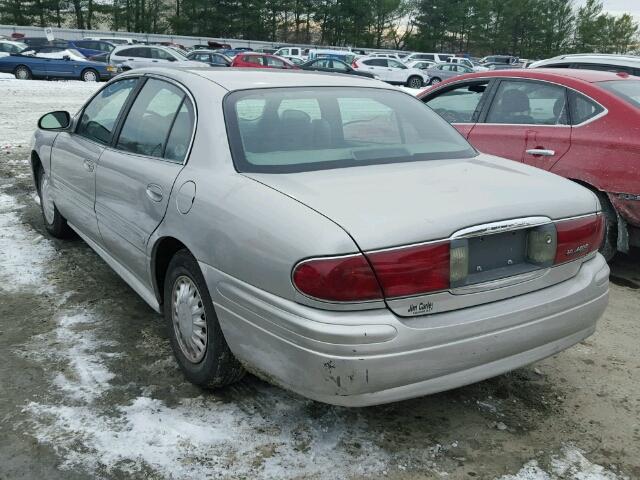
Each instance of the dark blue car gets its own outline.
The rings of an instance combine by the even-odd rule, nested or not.
[[[94,40],[69,40],[68,43],[69,48],[73,48],[77,50],[85,56],[88,57],[99,55],[105,53],[110,53],[115,47],[115,45],[111,43],[106,41]]]
[[[19,79],[51,79],[55,78],[64,79],[73,79],[87,81],[109,80],[120,72],[118,67],[97,62],[72,60],[68,57],[62,59],[50,58],[45,58],[34,56],[18,54],[10,54],[12,55],[0,58],[0,72],[13,74]]]

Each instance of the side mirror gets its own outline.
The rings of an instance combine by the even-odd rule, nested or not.
[[[48,113],[41,117],[38,122],[38,128],[45,130],[56,130],[68,128],[71,122],[71,117],[69,113],[65,111],[53,111],[55,112]]]
[[[66,55],[64,55],[63,58],[64,60],[69,61],[71,60],[70,56]]]
[[[167,59],[171,62],[173,62],[177,61],[175,58],[171,57]]]

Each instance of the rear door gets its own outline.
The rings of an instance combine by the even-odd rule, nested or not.
[[[568,124],[567,91],[565,87],[543,81],[510,79],[501,79],[495,89],[492,100],[483,113],[479,122],[475,125],[468,138],[471,143],[482,152],[493,154],[548,170],[570,149],[571,129]]]
[[[98,225],[103,242],[111,254],[134,275],[143,281],[147,275],[146,247],[147,241],[164,217],[174,181],[186,160],[194,131],[195,115],[193,104],[183,88],[176,84],[154,78],[148,78],[130,108],[111,146],[102,155],[96,178],[96,212]]]
[[[442,117],[450,123],[462,134],[467,138],[479,118],[485,98],[488,94],[490,82],[489,80],[479,80],[475,81],[462,82],[439,89],[421,100]]]

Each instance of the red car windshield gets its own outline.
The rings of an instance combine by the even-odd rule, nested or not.
[[[640,109],[640,80],[615,80],[613,81],[599,82],[599,85],[623,100]]]

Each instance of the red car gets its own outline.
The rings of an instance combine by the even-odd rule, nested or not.
[[[232,62],[231,67],[262,68],[289,69],[298,69],[298,67],[284,58],[271,54],[251,52],[241,52],[234,57]]]
[[[523,69],[474,73],[453,78],[420,93],[418,97],[454,126],[480,151],[542,168],[577,182],[592,190],[598,196],[607,220],[606,238],[601,251],[609,261],[617,251],[628,251],[629,245],[640,245],[640,78],[623,73],[564,69]]]

